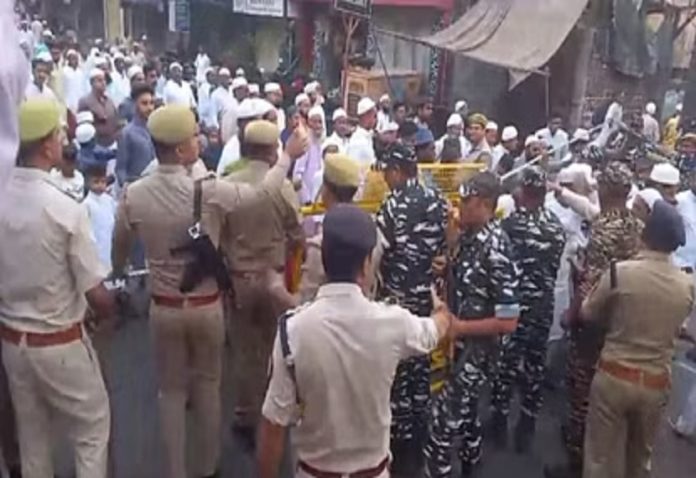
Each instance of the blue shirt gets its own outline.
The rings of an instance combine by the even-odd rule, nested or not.
[[[118,148],[116,166],[116,174],[119,185],[122,186],[127,182],[131,182],[140,177],[141,173],[146,167],[155,157],[155,153],[150,134],[147,129],[145,120],[136,115],[131,122],[123,129],[121,137],[118,143]]]

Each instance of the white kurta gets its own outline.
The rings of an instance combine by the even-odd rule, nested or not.
[[[66,106],[74,113],[77,113],[79,99],[86,95],[89,91],[85,89],[85,75],[80,67],[74,68],[66,65],[63,69],[63,82]]]
[[[168,105],[174,104],[186,106],[192,108],[196,108],[196,101],[190,86],[186,81],[182,81],[180,85],[172,80],[168,80],[164,88],[163,97],[164,103]]]
[[[87,209],[91,224],[93,237],[97,247],[99,259],[109,272],[112,268],[111,259],[112,239],[115,222],[117,203],[108,193],[103,193],[99,195],[89,192],[85,198],[84,203]]]

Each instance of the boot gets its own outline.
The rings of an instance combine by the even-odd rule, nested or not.
[[[560,464],[552,465],[548,465],[544,467],[544,478],[582,478],[582,466],[578,464],[573,464],[570,462]]]
[[[506,448],[508,439],[508,424],[507,417],[501,413],[494,410],[487,425],[487,433],[497,449],[502,449]]]
[[[531,448],[533,443],[535,432],[535,418],[525,413],[521,413],[514,431],[515,449],[516,453],[527,453]]]

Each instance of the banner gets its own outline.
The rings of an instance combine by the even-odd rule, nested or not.
[[[285,2],[290,3],[290,0],[234,0],[234,12],[261,16],[280,17],[284,17]]]
[[[173,32],[186,32],[190,31],[190,0],[169,0],[168,22],[169,30]]]

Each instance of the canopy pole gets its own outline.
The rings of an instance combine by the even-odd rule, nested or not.
[[[377,31],[370,21],[370,28],[373,39],[375,43],[375,48],[377,52],[380,63],[384,72],[388,90],[391,98],[395,98],[394,89],[392,84],[390,75],[388,69],[384,60],[377,36]]]

